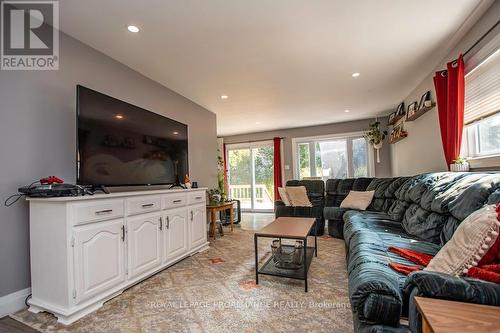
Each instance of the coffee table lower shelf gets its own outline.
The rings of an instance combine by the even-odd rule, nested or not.
[[[305,280],[304,275],[304,268],[308,270],[311,263],[314,255],[315,249],[314,247],[307,247],[306,252],[306,256],[305,265],[303,265],[297,269],[289,269],[279,268],[275,266],[272,255],[262,266],[258,271],[258,274],[268,275],[280,277],[284,277],[301,280]],[[282,247],[289,248],[294,248],[290,245],[282,245]]]
[[[317,233],[315,219],[311,218],[285,217],[279,217],[265,227],[254,234],[255,260],[255,278],[256,284],[259,284],[259,274],[303,280],[305,293],[308,291],[308,272],[313,256],[317,256],[318,247],[317,246]],[[289,269],[279,268],[275,266],[271,255],[259,269],[258,242],[258,238],[269,238],[286,239],[298,241],[302,241],[303,247],[302,249],[304,261],[302,267],[295,269]],[[308,247],[308,236],[314,237],[314,247]],[[281,245],[290,249],[289,245]],[[314,233],[312,232],[314,226]]]

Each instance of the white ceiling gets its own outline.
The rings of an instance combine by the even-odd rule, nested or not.
[[[416,1],[388,0],[177,0],[65,0],[60,2],[61,30],[201,105],[217,114],[218,135],[226,135],[361,119],[383,114],[397,105],[443,58],[464,29],[459,29],[473,12],[483,11],[492,1],[470,0],[422,0]],[[133,34],[125,29],[128,24],[135,24],[141,28],[141,33]],[[352,72],[361,72],[360,78],[351,78]],[[220,99],[220,95],[229,95],[227,100]]]

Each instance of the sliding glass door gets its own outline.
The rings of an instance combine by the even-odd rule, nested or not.
[[[265,141],[261,142],[227,145],[228,170],[229,198],[240,200],[242,209],[248,211],[272,211],[274,207],[274,179],[273,175],[274,169],[274,150],[272,142]]]

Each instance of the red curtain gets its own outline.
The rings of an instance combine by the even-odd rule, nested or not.
[[[281,138],[277,137],[275,137],[274,139],[273,137],[274,147],[274,196],[275,200],[279,200],[280,198],[278,190],[278,187],[282,187],[282,183],[281,162]]]
[[[446,162],[448,166],[460,156],[460,151],[462,139],[464,112],[464,62],[461,54],[458,59],[447,64],[447,70],[436,72],[434,79],[438,109],[442,143]]]
[[[226,145],[224,142],[223,147],[223,156],[224,180],[224,184],[226,196],[229,197],[228,175],[227,164],[227,154]]]

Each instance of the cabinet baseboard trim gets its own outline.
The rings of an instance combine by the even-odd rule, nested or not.
[[[25,288],[27,289],[20,290],[10,294],[0,297],[0,318],[14,313],[25,308],[26,308],[25,301],[26,297],[31,294],[31,288]]]

